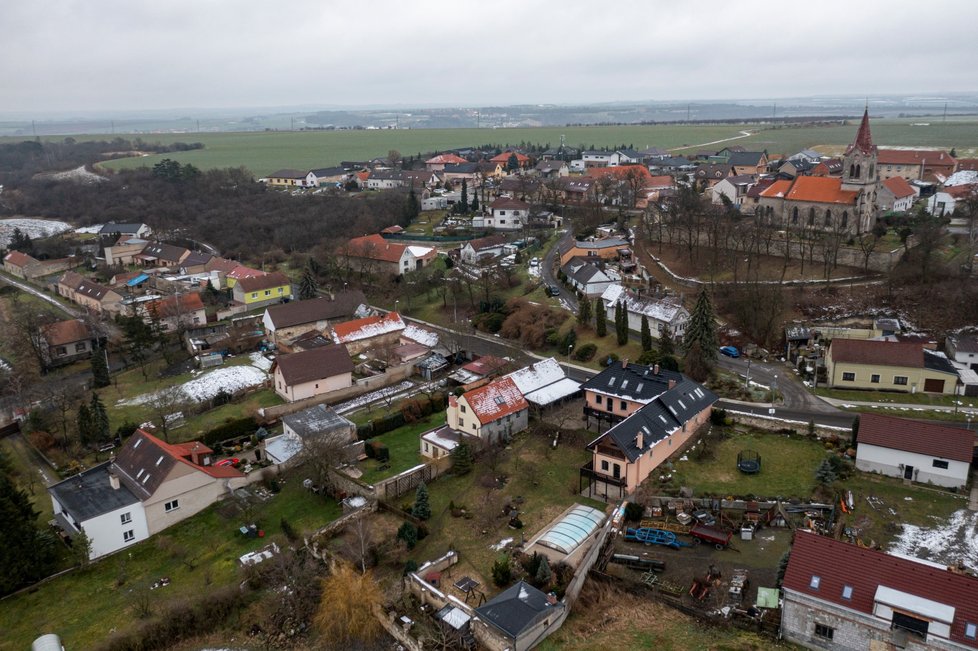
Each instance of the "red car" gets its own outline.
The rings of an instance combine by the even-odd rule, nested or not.
[[[227,466],[231,466],[239,464],[240,460],[237,458],[228,458],[219,461],[215,463],[215,466],[222,467]]]

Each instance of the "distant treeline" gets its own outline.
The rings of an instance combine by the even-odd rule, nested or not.
[[[42,141],[38,139],[0,145],[0,184],[7,185],[27,180],[35,174],[46,171],[61,171],[115,157],[131,156],[133,151],[160,153],[201,149],[205,146],[201,143],[185,143],[179,142],[168,145],[157,143],[148,143],[138,138],[131,140],[117,138],[107,141],[77,141],[70,136],[59,142]]]

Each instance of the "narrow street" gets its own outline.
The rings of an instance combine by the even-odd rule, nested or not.
[[[563,232],[561,237],[547,253],[541,262],[541,277],[545,285],[553,286],[559,288],[559,297],[561,301],[569,311],[576,315],[578,308],[578,303],[576,295],[557,281],[554,272],[555,265],[559,265],[559,249],[562,244],[573,240],[573,235],[572,230],[568,229]]]

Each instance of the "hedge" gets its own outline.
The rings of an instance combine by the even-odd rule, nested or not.
[[[239,418],[241,419],[232,420],[209,431],[203,436],[203,441],[207,446],[212,446],[225,440],[242,436],[254,434],[258,428],[258,424],[253,417]]]

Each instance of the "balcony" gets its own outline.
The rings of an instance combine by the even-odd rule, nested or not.
[[[581,467],[579,474],[579,488],[581,494],[593,499],[598,499],[608,502],[616,502],[621,500],[627,495],[627,481],[623,478],[617,478],[594,469],[593,460]]]

